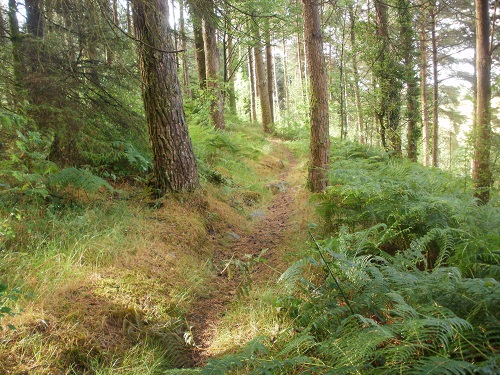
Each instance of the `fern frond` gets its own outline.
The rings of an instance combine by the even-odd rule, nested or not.
[[[69,167],[71,168],[66,168],[54,174],[50,175],[48,179],[50,188],[64,190],[67,186],[72,186],[76,189],[81,189],[87,192],[94,192],[98,190],[102,187],[106,188],[110,192],[114,190],[107,181],[97,176],[86,170]]]
[[[467,362],[441,357],[437,357],[433,356],[421,360],[410,372],[410,374],[415,375],[466,375],[474,373],[475,366],[472,364]]]

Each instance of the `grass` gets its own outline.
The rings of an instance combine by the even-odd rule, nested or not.
[[[265,185],[274,180],[284,154],[265,139],[256,126],[229,124],[227,133],[222,133],[200,127],[193,132],[193,139],[202,174],[203,190],[197,194],[172,196],[150,203],[139,186],[123,184],[115,186],[116,192],[102,191],[90,195],[66,188],[63,199],[44,201],[20,195],[3,195],[0,201],[1,224],[0,247],[0,281],[8,285],[9,289],[19,287],[21,291],[18,301],[10,300],[9,305],[18,315],[2,318],[0,325],[13,324],[17,329],[0,331],[0,372],[43,374],[55,373],[138,374],[183,373],[172,368],[188,363],[179,363],[180,358],[190,359],[189,346],[179,344],[179,339],[190,338],[186,318],[193,300],[209,294],[208,286],[217,273],[212,254],[224,244],[226,231],[231,228],[242,233],[249,230],[249,214],[272,197]],[[209,180],[214,176],[223,177],[221,181]],[[253,321],[259,325],[257,311]]]

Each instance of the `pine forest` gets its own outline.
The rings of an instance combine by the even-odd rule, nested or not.
[[[192,375],[297,375],[301,374],[360,375],[491,375],[500,373],[500,0],[0,0],[0,375]]]

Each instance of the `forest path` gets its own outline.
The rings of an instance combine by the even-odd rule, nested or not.
[[[232,237],[230,242],[224,244],[220,250],[214,256],[214,263],[229,264],[231,260],[247,261],[253,256],[253,260],[260,255],[263,249],[268,249],[262,256],[265,260],[265,264],[258,262],[252,270],[252,279],[254,284],[275,280],[279,277],[279,273],[285,270],[286,266],[282,259],[295,228],[300,214],[300,206],[295,202],[297,194],[304,190],[302,178],[295,180],[292,174],[298,170],[298,160],[292,152],[278,141],[273,141],[274,145],[284,156],[287,160],[275,183],[268,186],[274,195],[271,201],[262,207],[256,207],[254,212],[259,214],[252,229],[251,233],[240,235],[230,232]],[[203,366],[211,356],[209,349],[217,334],[220,321],[231,304],[237,300],[240,283],[244,282],[238,275],[228,278],[227,270],[219,273],[208,289],[210,293],[193,302],[188,320],[191,326],[196,346],[193,357],[196,366]]]

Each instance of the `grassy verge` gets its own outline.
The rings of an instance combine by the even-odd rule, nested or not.
[[[44,201],[14,193],[2,195],[0,206],[2,230],[0,240],[0,281],[7,285],[7,291],[0,295],[0,304],[16,314],[0,317],[0,372],[40,374],[58,373],[135,374],[158,374],[177,367],[190,365],[192,336],[185,317],[193,300],[209,293],[206,289],[215,274],[212,256],[226,234],[228,225],[243,232],[249,229],[248,213],[271,198],[265,185],[275,179],[276,168],[280,163],[280,155],[255,127],[231,127],[224,133],[198,127],[192,132],[203,183],[203,191],[191,196],[171,196],[156,202],[149,202],[140,186],[123,184],[115,187],[115,192],[102,191],[90,195],[68,187],[62,199]],[[21,291],[14,298],[5,299],[15,287]],[[8,325],[16,326],[14,330],[8,329]]]

